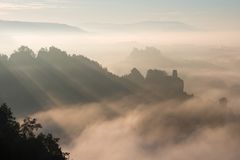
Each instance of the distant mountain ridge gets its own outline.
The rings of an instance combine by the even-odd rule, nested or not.
[[[85,32],[85,31],[77,27],[65,24],[55,23],[37,22],[32,22],[16,21],[12,21],[0,20],[0,32],[3,31],[39,31],[59,32]]]
[[[186,24],[181,22],[175,21],[142,21],[142,22],[123,24],[105,23],[89,23],[81,24],[81,26],[89,29],[90,30],[110,31],[194,31],[199,30],[199,29],[191,25]]]
[[[29,32],[33,31],[44,32],[83,32],[92,31],[97,32],[101,31],[108,32],[138,32],[149,31],[147,32],[154,31],[194,31],[199,30],[195,27],[181,22],[175,21],[145,21],[134,23],[123,24],[105,23],[82,23],[80,27],[83,27],[81,28],[78,27],[65,24],[58,23],[40,22],[15,21],[1,20],[0,21],[0,32],[3,31],[20,31],[24,32],[29,31]],[[86,29],[87,31],[84,30]]]

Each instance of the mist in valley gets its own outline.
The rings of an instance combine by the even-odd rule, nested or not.
[[[84,55],[99,62],[111,72],[121,77],[130,73],[132,68],[137,68],[144,77],[149,69],[157,69],[167,71],[170,75],[173,69],[177,69],[180,77],[184,80],[184,90],[190,94],[195,94],[190,100],[183,101],[171,99],[164,101],[147,101],[143,103],[137,100],[127,96],[115,99],[75,104],[62,104],[62,102],[52,103],[48,104],[44,109],[31,114],[31,117],[35,117],[44,127],[44,132],[49,132],[61,138],[60,142],[65,150],[71,153],[71,159],[97,159],[101,160],[110,159],[118,160],[127,159],[141,159],[145,160],[164,159],[170,160],[177,159],[207,159],[211,160],[218,159],[226,159],[237,160],[239,156],[237,150],[240,140],[238,135],[240,119],[238,103],[239,89],[239,74],[238,65],[240,48],[234,45],[204,44],[197,44],[181,41],[181,43],[170,42],[160,43],[160,36],[148,43],[143,39],[134,36],[129,38],[114,35],[104,36],[104,42],[102,35],[79,34],[66,36],[52,35],[22,37],[21,35],[14,37],[5,36],[6,40],[13,41],[17,47],[20,43],[15,39],[22,39],[21,43],[26,44],[30,44],[34,51],[39,51],[39,45],[44,46],[51,44],[58,46],[67,51],[70,55],[79,54]],[[3,53],[11,53],[10,49],[14,46],[7,46],[5,51],[3,47]],[[225,96],[227,100],[226,104],[222,104],[219,100]],[[62,71],[65,75],[68,72]]]
[[[100,2],[93,0],[86,2],[73,0],[69,1],[19,1],[9,2],[0,2],[0,14],[3,18],[0,23],[0,103],[6,103],[12,110],[16,120],[6,106],[0,106],[0,117],[7,113],[11,125],[12,123],[22,139],[31,140],[52,133],[59,141],[50,136],[63,159],[68,159],[68,155],[63,150],[70,153],[70,160],[130,160],[134,159],[145,160],[238,160],[240,156],[238,149],[240,145],[240,99],[240,29],[237,21],[239,13],[237,1],[225,2],[218,0],[212,2],[172,1],[174,3],[155,1],[107,1]],[[7,130],[0,125],[0,140],[2,131]],[[43,137],[43,145],[49,147]],[[30,117],[37,118],[32,120],[24,117]],[[24,124],[15,124],[15,120]],[[0,124],[4,121],[0,118]]]

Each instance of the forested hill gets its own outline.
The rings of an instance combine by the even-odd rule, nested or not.
[[[29,47],[22,46],[9,57],[5,55],[0,55],[0,96],[1,102],[5,102],[12,106],[22,106],[18,108],[13,108],[17,114],[34,112],[44,107],[53,105],[64,104],[73,104],[97,101],[106,98],[110,98],[131,95],[140,90],[147,83],[151,83],[154,81],[149,81],[147,77],[145,82],[140,85],[127,77],[129,76],[119,77],[109,72],[98,63],[80,55],[69,55],[65,52],[54,47],[50,47],[49,49],[41,49],[36,55]],[[172,78],[168,76],[168,78],[165,77],[164,85],[171,86],[177,81],[169,80]],[[170,95],[166,98],[171,98],[172,95],[177,96],[186,96],[182,88],[181,91]],[[175,92],[175,87],[170,87],[171,91]],[[160,76],[159,82],[158,79],[156,84],[161,81],[161,73]],[[158,90],[158,92],[163,92],[164,90]],[[168,80],[172,81],[168,85]],[[154,72],[153,74],[158,74],[158,72]]]

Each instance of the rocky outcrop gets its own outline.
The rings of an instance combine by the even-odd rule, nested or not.
[[[146,77],[145,77],[135,68],[134,68],[129,75],[124,76],[123,78],[127,79],[134,83],[138,84],[144,92],[152,93],[154,96],[166,99],[180,97],[180,98],[185,97],[189,97],[192,95],[188,95],[185,91],[184,93],[184,82],[180,77],[179,79],[177,70],[173,70],[172,75],[168,75],[168,73],[164,71],[158,70],[153,70],[151,69],[147,71]]]
[[[180,96],[183,94],[184,94],[184,81],[180,78],[178,77],[177,72],[175,69],[170,77],[165,71],[155,70],[150,70],[147,72],[146,81],[146,85],[151,89],[163,94],[168,97],[169,96],[173,97]]]
[[[139,72],[141,71],[139,71],[135,68],[132,69],[130,74],[123,77],[124,78],[128,80],[137,84],[142,84],[145,80],[144,76]]]

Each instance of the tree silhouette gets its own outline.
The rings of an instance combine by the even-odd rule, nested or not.
[[[24,122],[20,127],[20,134],[26,138],[35,138],[35,133],[33,132],[40,130],[38,129],[42,128],[41,124],[37,123],[37,120],[35,119],[33,119],[29,117],[28,116],[25,120],[24,118]]]
[[[35,58],[35,54],[34,54],[33,50],[32,50],[26,46],[21,46],[18,50],[14,51],[14,53],[10,56],[9,60],[14,63],[17,64],[18,64],[24,65],[29,64],[27,65],[32,64],[32,62],[33,62]]]
[[[46,135],[42,133],[37,133],[42,126],[38,123],[36,119],[29,118],[29,117],[24,120],[23,124],[20,125],[16,120],[10,108],[4,103],[0,108],[0,153],[1,159],[14,160],[18,160],[16,159],[23,160],[21,159],[28,160],[67,160],[69,156],[69,153],[62,152],[61,148],[58,143],[59,139],[54,137],[50,134]]]

